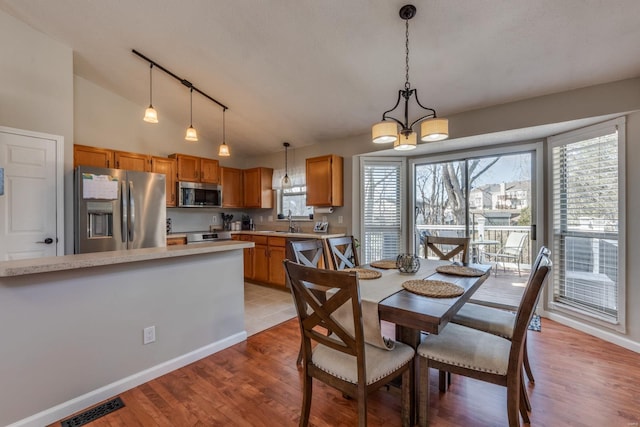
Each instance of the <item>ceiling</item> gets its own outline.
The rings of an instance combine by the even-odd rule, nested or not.
[[[293,148],[370,132],[371,125],[380,119],[383,112],[394,105],[398,91],[404,87],[405,63],[404,22],[397,13],[406,0],[253,0],[108,0],[0,0],[0,8],[74,50],[74,73],[141,106],[141,115],[149,100],[149,65],[130,51],[134,48],[229,107],[226,114],[226,139],[235,154],[265,154],[282,150],[282,141],[290,141]],[[465,111],[566,90],[640,76],[639,0],[435,0],[414,2],[418,13],[410,22],[410,80],[424,105],[437,109],[441,117]],[[189,90],[177,81],[154,68],[153,103],[162,119],[189,126]],[[222,108],[194,92],[193,123],[203,139],[221,141]]]

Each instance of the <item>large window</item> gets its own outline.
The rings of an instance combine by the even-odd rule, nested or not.
[[[624,220],[624,118],[550,138],[550,154],[552,227],[553,291],[551,295],[552,308],[569,311],[579,316],[594,319],[602,324],[615,325],[615,329],[624,330]]]
[[[402,160],[391,160],[387,161],[367,159],[363,159],[361,166],[362,198],[362,249],[361,262],[366,263],[382,259],[395,259],[404,246],[402,220],[404,213],[404,203],[403,184],[404,164]]]

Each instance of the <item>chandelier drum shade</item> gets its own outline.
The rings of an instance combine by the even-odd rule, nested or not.
[[[409,80],[409,20],[416,15],[416,8],[412,5],[404,5],[399,12],[400,17],[405,20],[405,41],[406,53],[405,58],[406,68],[404,89],[399,90],[397,101],[393,107],[383,113],[382,120],[372,126],[372,141],[377,144],[394,143],[394,150],[410,150],[417,147],[417,134],[412,128],[420,122],[420,140],[424,142],[431,142],[443,140],[449,137],[448,126],[448,120],[444,118],[438,118],[435,109],[426,107],[420,103],[416,89],[412,89]],[[413,121],[409,122],[409,101],[415,96],[415,103],[423,110],[422,115]],[[390,116],[402,103],[404,108],[403,120]]]

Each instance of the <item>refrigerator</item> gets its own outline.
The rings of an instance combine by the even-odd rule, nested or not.
[[[75,169],[74,202],[74,226],[74,253],[85,253],[166,246],[166,178],[164,174],[122,170],[116,169],[80,166]]]

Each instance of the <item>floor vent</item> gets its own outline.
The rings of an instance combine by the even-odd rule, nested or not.
[[[120,397],[118,397],[101,404],[86,411],[61,422],[61,427],[77,427],[82,426],[119,409],[125,406]]]

